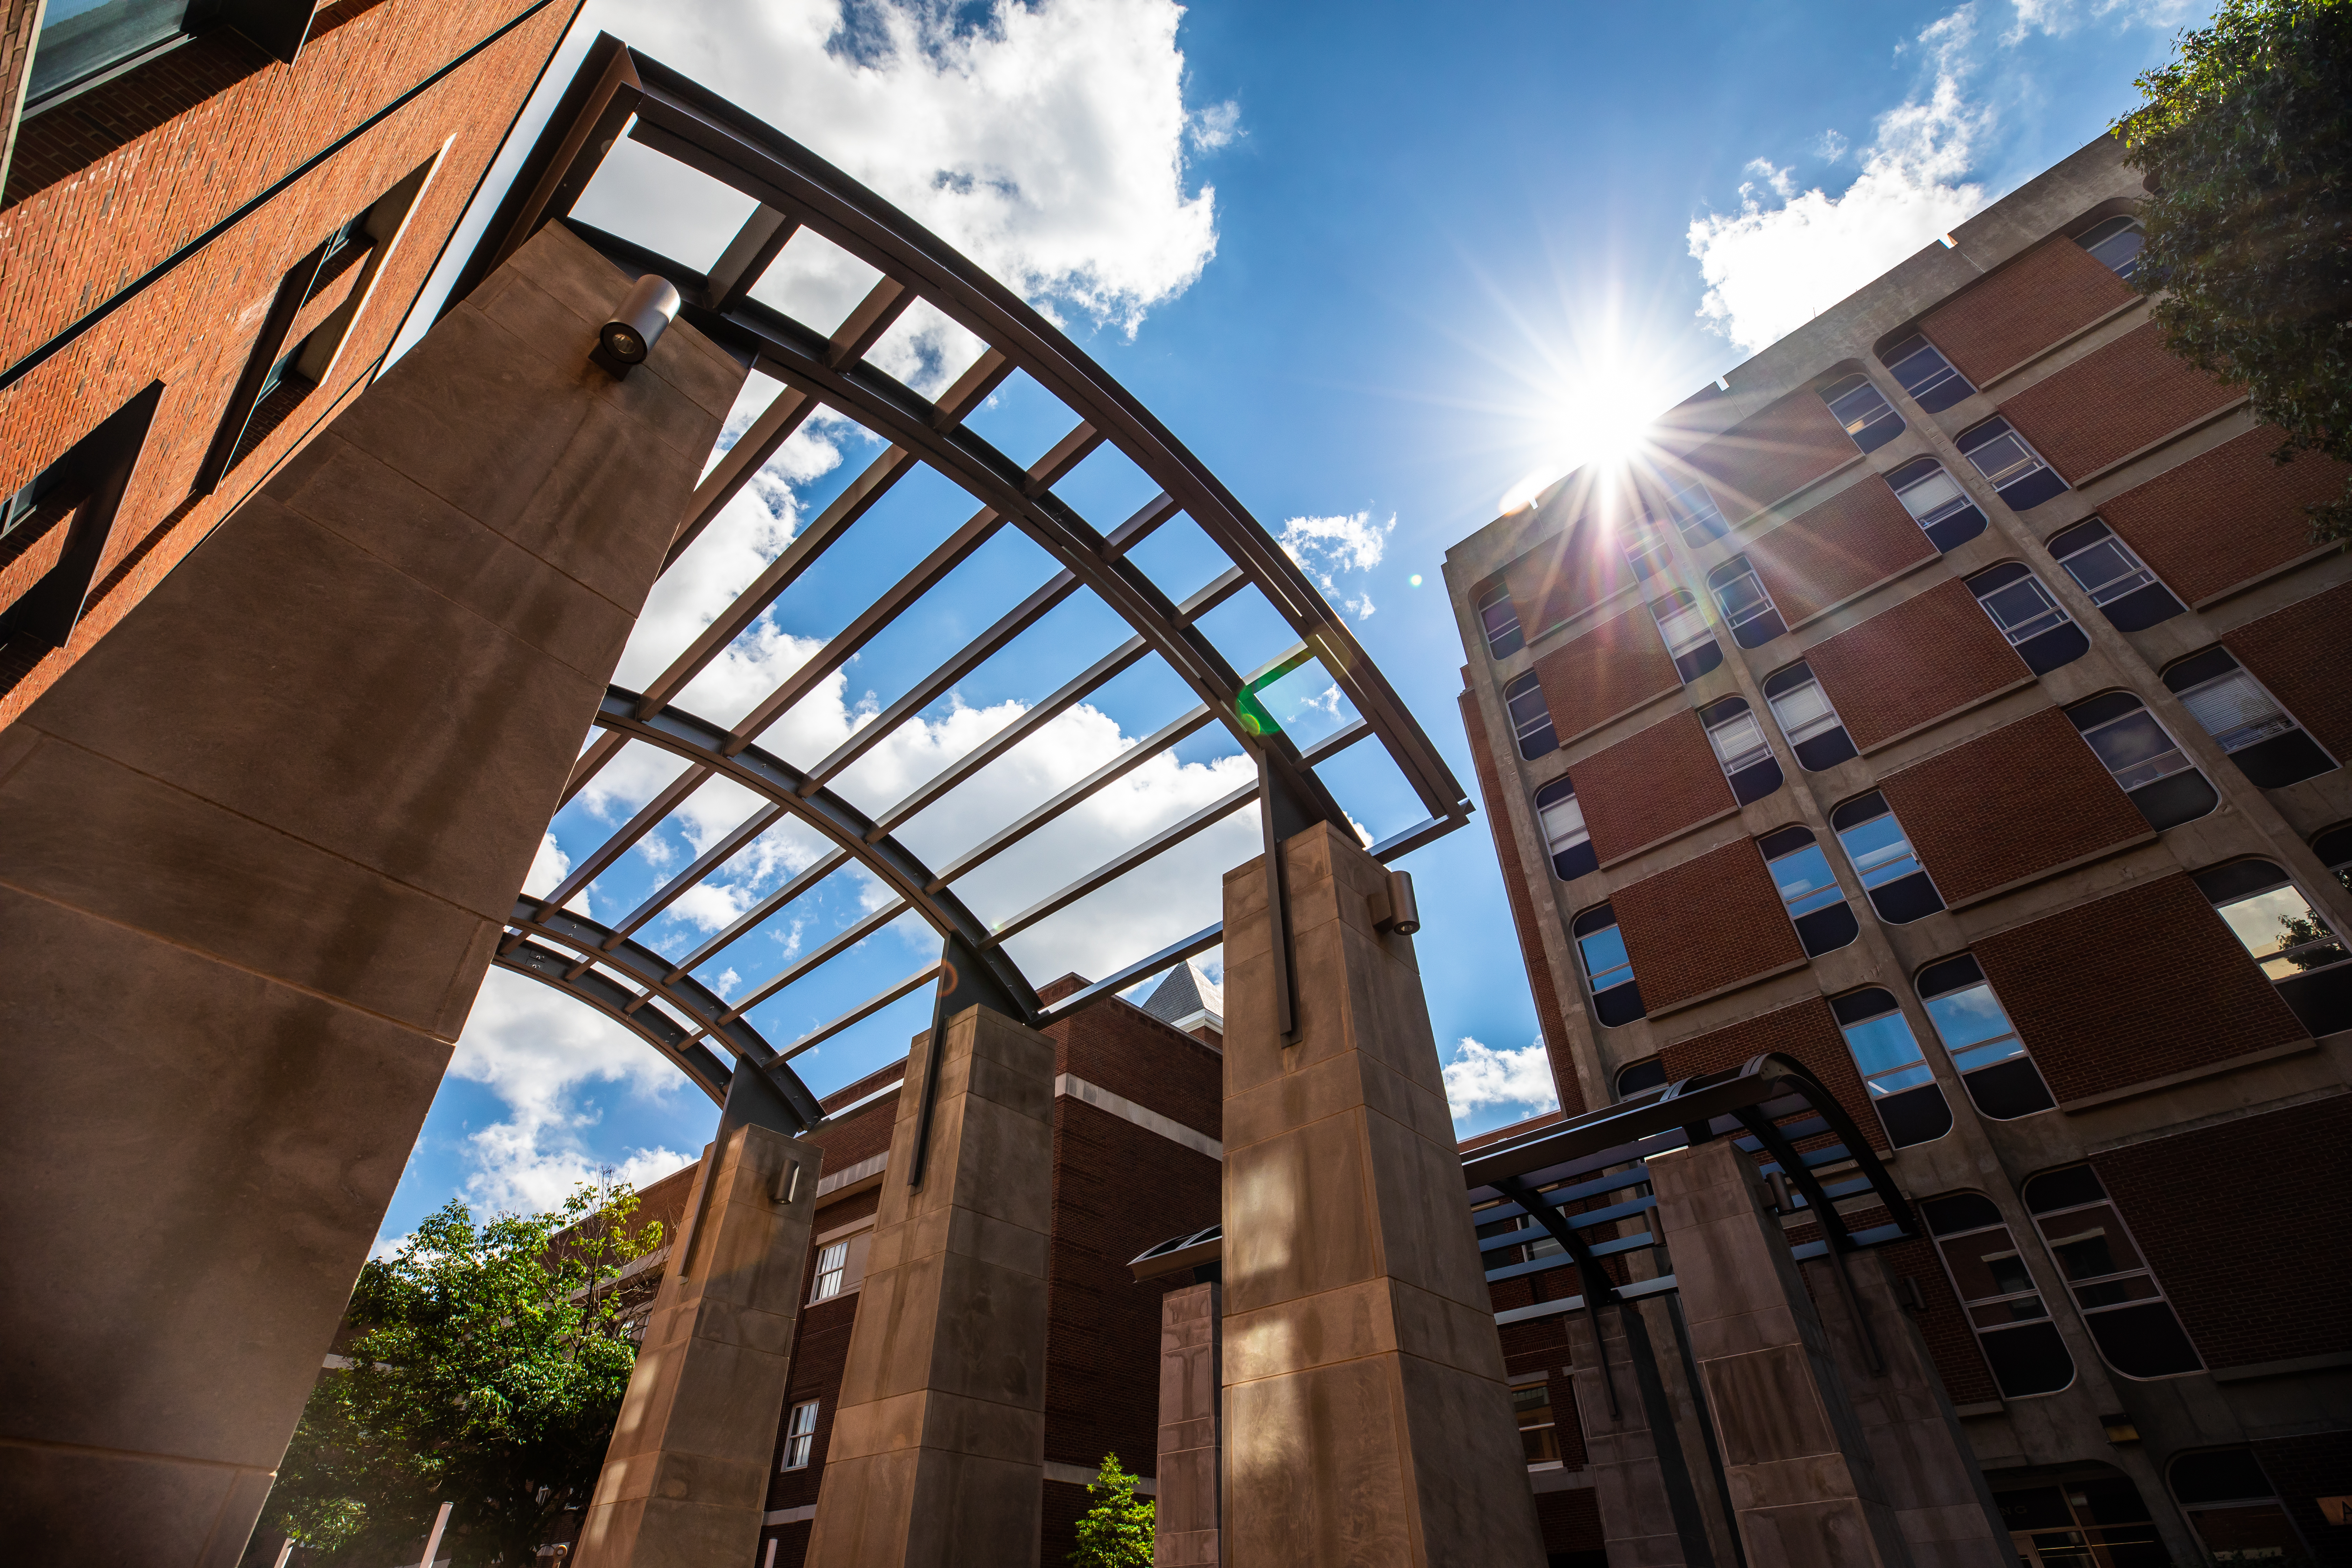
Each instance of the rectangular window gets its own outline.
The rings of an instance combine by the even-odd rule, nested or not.
[[[1951,1113],[1922,1049],[1892,993],[1874,987],[1832,998],[1831,1005],[1873,1104],[1895,1147],[1906,1147],[1937,1139],[1951,1129]]]
[[[2053,1108],[2055,1102],[1973,955],[1964,954],[1929,966],[1917,977],[1917,989],[1937,1033],[1978,1109],[1989,1117],[2003,1121]]]
[[[2257,682],[2241,668],[2179,692],[2182,703],[2226,752],[2236,752],[2295,729],[2295,723]]]
[[[793,1405],[788,1422],[784,1453],[781,1469],[786,1471],[803,1469],[811,1463],[819,1401],[808,1401]]]
[[[1924,336],[1915,336],[1887,351],[1882,358],[1903,388],[1927,412],[1938,412],[1969,396],[1976,390]]]
[[[2116,1371],[2136,1379],[2179,1375],[2202,1370],[2202,1362],[2178,1321],[2091,1165],[2082,1165],[2037,1174],[2023,1185],[2022,1195],[2102,1354]]]
[[[1743,647],[1757,647],[1785,633],[1786,624],[1763,584],[1743,556],[1717,568],[1707,582],[1727,624],[1730,626],[1735,641]]]
[[[2074,1381],[2074,1365],[1997,1205],[1980,1193],[1963,1192],[1922,1201],[1919,1210],[2001,1394],[2011,1399],[2056,1392]]]
[[[2193,764],[2143,705],[2127,713],[2084,731],[2084,737],[2118,784],[2127,793],[2171,775],[2192,770]]]
[[[2012,509],[2022,511],[2067,489],[2066,484],[2004,419],[1996,418],[1960,435],[1956,445]]]
[[[1517,651],[1525,643],[1514,604],[1506,586],[1496,586],[1480,596],[1477,607],[1483,631],[1488,645],[1490,658],[1500,660]]]
[[[1858,934],[1858,923],[1813,833],[1801,826],[1790,826],[1766,836],[1757,842],[1805,954],[1812,957],[1851,943]]]
[[[1591,847],[1585,819],[1570,780],[1563,778],[1543,787],[1535,795],[1535,805],[1555,874],[1569,881],[1597,868],[1597,856]]]
[[[1645,580],[1663,574],[1670,569],[1671,563],[1664,538],[1646,528],[1636,525],[1629,530],[1623,547],[1629,564],[1638,578]]]
[[[1671,654],[1677,658],[1711,640],[1712,636],[1705,612],[1692,596],[1683,592],[1659,600],[1651,605],[1659,624],[1661,634]]]
[[[817,1255],[814,1289],[811,1298],[813,1303],[825,1300],[841,1294],[845,1280],[849,1241],[842,1240],[824,1246]]]
[[[1770,747],[1753,712],[1743,706],[1740,710],[1706,725],[1706,734],[1727,776],[1771,760]]]
[[[2090,528],[2074,530],[2067,537],[2068,552],[2059,557],[2062,565],[2095,605],[2103,607],[2157,582],[2155,574],[2105,526],[2095,522]]]
[[[1871,452],[1900,434],[1906,425],[1874,384],[1863,375],[1851,375],[1819,390],[1831,412],[1863,453]]]
[[[2028,570],[1979,595],[1979,603],[2013,647],[2068,623],[2070,617],[2046,588]]]
[[[1727,525],[1703,481],[1695,480],[1667,497],[1666,510],[1689,546],[1695,549],[1721,537],[1727,531]]]
[[[1561,1458],[1547,1380],[1516,1384],[1511,1387],[1512,1406],[1522,1440],[1525,1461],[1530,1465],[1558,1462]]]
[[[1874,792],[1838,806],[1831,815],[1831,825],[1879,916],[1890,923],[1906,923],[1944,908],[1943,901],[1882,795]]]
[[[1512,680],[1504,689],[1507,710],[1522,759],[1532,760],[1558,749],[1555,728],[1538,676],[1531,670]]]
[[[1613,1027],[1644,1016],[1645,1005],[1641,997],[1627,949],[1610,905],[1603,904],[1579,916],[1570,927],[1593,999],[1595,1014],[1602,1025]]]
[[[2177,662],[2163,670],[2163,679],[2198,722],[2221,747],[2249,781],[2264,789],[2279,788],[2336,769],[2336,762],[2225,648],[2217,647]]]
[[[1764,681],[1763,690],[1773,713],[1801,765],[1809,771],[1822,771],[1858,754],[1834,708],[1806,664],[1799,663],[1774,673]]]

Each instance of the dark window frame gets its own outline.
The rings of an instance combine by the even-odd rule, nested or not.
[[[2045,1296],[2005,1214],[1983,1193],[1963,1189],[1919,1200],[1918,1209],[1963,1315],[2004,1399],[2043,1397],[2064,1392],[2079,1380],[2080,1370],[2047,1308]],[[1972,1295],[1954,1262],[1953,1247],[1998,1233],[2006,1252],[1976,1251],[1977,1265],[2014,1258],[2024,1278],[2021,1285],[1988,1268],[1988,1283],[2017,1287]],[[2062,1382],[2046,1382],[2048,1372],[2063,1363],[2066,1374]],[[2010,1321],[1987,1322],[1984,1317],[2006,1308]],[[2046,1380],[2026,1386],[2037,1375]]]
[[[2052,537],[2047,545],[2051,556],[2117,630],[2128,633],[2144,630],[2186,611],[2186,607],[2157,574],[2105,521],[2094,515]],[[2123,570],[2091,564],[2091,557],[2104,549],[2121,561]],[[2095,582],[2089,578],[2101,570],[2108,573]]]
[[[2154,831],[2160,832],[2206,816],[2220,805],[2220,794],[2165,724],[2136,694],[2119,689],[2101,693],[2070,705],[2063,710],[2096,759]],[[2103,750],[2100,737],[2113,737],[2140,718],[2168,744],[2166,752],[2148,751],[2119,771],[2111,754],[2115,741]],[[2165,766],[2167,756],[2179,759],[2179,766]],[[2144,770],[2148,776],[2133,779]]]
[[[2104,1363],[2119,1376],[2143,1382],[2200,1374],[2208,1369],[2111,1193],[2107,1191],[2088,1162],[2038,1172],[2020,1184],[2020,1195],[2032,1219],[2037,1235]],[[2146,1324],[2151,1308],[2161,1308],[2179,1352],[2186,1352],[2191,1363],[2160,1371],[2127,1371],[2116,1348],[2126,1314]],[[2104,1244],[2104,1225],[2095,1232],[2065,1231],[2066,1215],[2084,1216],[2103,1209],[2109,1215],[2136,1263],[2128,1267],[2077,1275],[2074,1264],[2100,1258],[2114,1264],[2113,1249]],[[2149,1295],[2116,1296],[2135,1275],[2146,1280]],[[2095,1238],[2102,1243],[2100,1252],[2070,1258],[2068,1248],[2081,1248]]]
[[[1877,356],[1905,392],[1923,412],[1938,413],[1973,395],[1977,390],[1924,333],[1916,331]],[[1919,363],[1921,353],[1933,357],[1933,364]],[[1905,366],[1912,366],[1916,380],[1906,378]]]
[[[2165,665],[2159,676],[2197,722],[2249,780],[2261,789],[2281,788],[2333,771],[2341,764],[2278,698],[2223,645],[2218,644]],[[2241,684],[2271,707],[2273,717],[2284,721],[2284,727],[2231,743],[2228,737],[2245,726],[2241,724],[2216,732],[2197,700],[2228,683]]]
[[[1585,991],[1597,1020],[1603,1027],[1617,1027],[1646,1016],[1646,1009],[1612,905],[1605,902],[1578,913],[1571,921],[1570,931]],[[1596,973],[1585,942],[1615,932],[1615,947],[1623,956],[1622,963],[1613,963]],[[1602,975],[1623,975],[1604,987],[1598,983]]]
[[[1559,749],[1557,731],[1538,675],[1531,669],[1510,680],[1502,689],[1506,712],[1518,753],[1523,761],[1533,761]],[[1531,694],[1542,710],[1541,722],[1521,716],[1517,705]]]
[[[58,562],[0,614],[0,640],[25,639],[51,647],[67,647],[82,616],[118,525],[124,499],[152,426],[165,386],[158,380],[142,390],[26,484],[9,501],[10,531],[19,525],[68,530]]]
[[[1963,582],[1989,618],[2021,659],[2039,678],[2068,664],[2089,651],[2089,637],[2057,596],[2026,562],[2008,561],[1969,574]],[[2040,600],[2040,606],[2011,625],[1995,606],[1996,597],[2016,598],[2030,584],[2032,591],[2024,596]]]
[[[1990,1120],[2010,1121],[2055,1109],[2056,1101],[2015,1024],[1972,954],[1964,952],[1925,964],[1913,975],[1913,986],[1944,1049],[1977,1111]],[[1937,1005],[1949,1002],[1981,988],[2003,1026],[2002,1033],[1984,1035],[1956,1046]],[[1990,1055],[2006,1039],[2015,1047],[1999,1056]]]
[[[1744,553],[1723,563],[1708,573],[1707,584],[1708,592],[1723,622],[1738,646],[1745,648],[1759,647],[1788,632],[1788,624],[1755,567]],[[1755,596],[1743,616],[1734,616],[1727,595],[1744,580],[1753,584]]]
[[[1946,553],[1984,532],[1989,524],[1985,513],[1948,468],[1933,456],[1924,456],[1904,464],[1882,476],[1900,504],[1939,553]],[[1910,493],[1938,478],[1949,483],[1952,496],[1922,511],[1910,498]]]
[[[2021,512],[2045,502],[2071,488],[2059,473],[2005,417],[1996,416],[1959,434],[1954,443],[2011,510]],[[2027,460],[1990,470],[1976,454],[2005,437],[2013,440]]]
[[[1533,803],[1538,833],[1542,836],[1554,875],[1562,881],[1571,881],[1598,868],[1597,852],[1591,846],[1589,830],[1570,777],[1566,774],[1547,783],[1534,791]],[[1563,847],[1555,841],[1545,813],[1557,805],[1563,800],[1576,804],[1578,838]]]
[[[1846,946],[1859,938],[1859,921],[1845,890],[1816,835],[1801,825],[1792,825],[1758,837],[1754,841],[1802,950],[1810,960]],[[1817,886],[1809,884],[1792,891],[1781,865],[1804,856],[1809,850],[1828,880]]]
[[[1896,437],[1906,428],[1906,422],[1885,394],[1866,374],[1855,372],[1816,388],[1817,395],[1862,454],[1872,452]]]
[[[1696,710],[1710,747],[1738,805],[1744,806],[1772,795],[1785,783],[1783,772],[1770,745],[1769,731],[1744,697],[1734,694]],[[1734,729],[1744,716],[1754,733],[1754,745],[1728,757],[1719,732]]]

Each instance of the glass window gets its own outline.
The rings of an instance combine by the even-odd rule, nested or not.
[[[1806,664],[1799,663],[1777,672],[1762,684],[1766,698],[1800,764],[1808,771],[1821,771],[1857,755],[1856,749],[1831,702]]]
[[[1678,588],[1651,602],[1650,607],[1682,680],[1686,683],[1719,666],[1722,656],[1704,608],[1692,594]]]
[[[2237,861],[2196,874],[2196,881],[2258,966],[2312,1035],[2323,1036],[2352,1026],[2352,965],[2336,933],[2278,866],[2266,860]]]
[[[1498,584],[1483,593],[1477,602],[1477,611],[1491,658],[1498,660],[1508,657],[1524,646],[1524,639],[1516,609],[1507,586]]]
[[[1934,458],[1920,458],[1893,470],[1885,479],[1903,505],[1938,551],[1945,553],[1983,532],[1987,525],[1985,515],[1949,471]]]
[[[2126,216],[2107,219],[2077,237],[2076,243],[2127,283],[2136,276],[2144,242],[2144,232],[2137,220]]]
[[[1874,792],[1842,805],[1831,814],[1831,825],[1879,916],[1890,923],[1909,923],[1945,906],[1882,794]]]
[[[791,1411],[786,1431],[785,1449],[781,1468],[788,1471],[806,1468],[812,1460],[814,1431],[819,1402],[808,1401],[794,1405]]]
[[[2094,518],[2053,538],[2049,550],[2082,590],[2120,631],[2137,632],[2183,612],[2185,607],[2103,521]]]
[[[2218,794],[2137,696],[2111,691],[2070,708],[2066,713],[2093,751],[2149,824],[2158,832],[2209,814],[2219,803]]]
[[[1760,580],[1743,555],[1717,567],[1708,577],[1708,586],[1737,643],[1743,647],[1756,647],[1785,633],[1787,626]]]
[[[2045,586],[2026,565],[2011,562],[1969,577],[1967,584],[1989,616],[2032,671],[2038,676],[2067,664],[2088,651],[2088,638]]]
[[[1891,992],[1874,987],[1832,999],[1831,1005],[1870,1098],[1895,1146],[1901,1147],[1933,1141],[1950,1130],[1950,1110],[1908,1023]]]
[[[2072,1384],[2076,1373],[2072,1358],[2037,1289],[2035,1280],[1997,1205],[1981,1193],[1961,1192],[1922,1201],[1919,1210],[1999,1388],[2005,1397],[2017,1398],[2055,1393]]]
[[[1918,975],[1917,990],[1940,1038],[1974,1104],[1987,1117],[2004,1121],[2053,1108],[2055,1101],[1974,957],[1965,954],[1929,966]]]
[[[1637,523],[1629,526],[1622,545],[1626,558],[1636,577],[1645,581],[1670,572],[1671,561],[1664,536],[1647,526]]]
[[[2231,755],[2233,762],[2258,787],[2276,788],[2333,770],[2336,763],[2225,648],[2217,647],[2166,668],[2163,678],[2201,727]]]
[[[2139,1254],[2123,1221],[2092,1167],[2086,1164],[2042,1173],[2026,1182],[2021,1193],[2104,1358],[2118,1373],[2142,1379],[2184,1374],[2202,1370],[2203,1363]]]
[[[1530,670],[1511,681],[1503,690],[1507,710],[1521,758],[1531,761],[1557,749],[1558,743],[1553,723],[1537,675]]]
[[[817,1254],[814,1288],[811,1299],[812,1302],[823,1301],[839,1295],[844,1288],[849,1243],[845,1239],[824,1247]]]
[[[1643,1016],[1645,1012],[1625,945],[1610,906],[1604,904],[1578,917],[1572,930],[1600,1023],[1613,1027]]]
[[[1758,839],[1759,847],[1806,955],[1814,956],[1849,944],[1858,936],[1858,921],[1834,876],[1826,857],[1810,828],[1793,825]]]
[[[1881,357],[1897,381],[1925,412],[1938,412],[1972,395],[1975,389],[1923,335],[1916,335],[1886,351]]]
[[[2251,1448],[2233,1448],[2181,1455],[2168,1466],[2171,1487],[2198,1536],[2218,1563],[2266,1563],[2279,1568],[2300,1568],[2315,1561]]]
[[[1559,1462],[1561,1457],[1547,1380],[1512,1384],[1511,1389],[1512,1406],[1522,1441],[1524,1458],[1528,1465]]]
[[[1871,452],[1901,433],[1906,424],[1874,384],[1864,376],[1857,374],[1843,378],[1820,390],[1831,412],[1862,452]]]
[[[1723,536],[1728,526],[1704,482],[1696,479],[1668,494],[1664,508],[1688,545],[1695,549]]]
[[[1738,802],[1743,805],[1770,795],[1782,784],[1782,774],[1760,724],[1745,699],[1731,697],[1700,710],[1699,717]]]
[[[1653,1058],[1625,1067],[1617,1074],[1616,1091],[1620,1100],[1663,1088],[1668,1083],[1667,1070],[1661,1058]]]
[[[2067,485],[2013,429],[2006,419],[1995,418],[1962,434],[1956,444],[1985,479],[1993,484],[2006,504],[2015,510],[2025,510],[2065,491]]]
[[[1597,869],[1597,854],[1591,844],[1583,816],[1570,780],[1564,777],[1542,787],[1535,795],[1535,805],[1555,875],[1566,881]]]
[[[120,65],[179,40],[192,24],[217,6],[208,0],[48,0],[35,48],[26,92],[26,112],[37,112],[52,96],[101,76]]]

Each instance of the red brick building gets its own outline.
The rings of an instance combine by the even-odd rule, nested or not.
[[[195,0],[163,5],[0,0],[0,726],[11,721],[373,375],[573,15],[579,0]]]
[[[2140,181],[2106,141],[2081,152],[1672,410],[1630,464],[1584,468],[1454,547],[1446,569],[1468,656],[1462,707],[1562,1105],[1575,1114],[1777,1050],[1812,1069],[1880,1147],[1931,1234],[1888,1252],[2024,1563],[2351,1562],[2352,1345],[2344,1258],[2352,1255],[2352,963],[2335,934],[2352,929],[2352,556],[2311,543],[2304,506],[2341,491],[2344,469],[2311,456],[2280,467],[2244,396],[2167,354],[2133,273]],[[1569,1476],[1583,1465],[1559,1319],[1504,1321],[1505,1351]],[[1556,1561],[1598,1546],[1588,1489],[1537,1487]],[[1574,1292],[1566,1271],[1497,1284],[1498,1310]]]

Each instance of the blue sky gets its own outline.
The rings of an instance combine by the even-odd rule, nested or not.
[[[2196,11],[2176,0],[1974,0],[1974,4],[1423,8],[1111,0],[950,13],[828,0],[594,0],[550,80],[557,88],[600,25],[730,94],[912,210],[1057,317],[1297,550],[1475,795],[1454,702],[1463,655],[1439,574],[1444,548],[1495,516],[1505,495],[1574,467],[1581,441],[1655,414],[2101,132]],[[531,983],[493,974],[386,1221],[388,1237],[454,1194],[488,1205],[542,1205],[602,1164],[650,1180],[698,1151],[714,1115],[651,1051]],[[1484,820],[1412,858],[1426,921],[1417,947],[1465,1131],[1531,1114],[1545,1089],[1532,1011]],[[928,475],[908,480],[686,699],[714,717],[739,712],[840,624],[842,603],[883,586],[972,510]],[[800,437],[657,594],[620,679],[643,679],[880,448],[837,424]],[[1034,546],[1001,537],[772,732],[777,749],[804,763],[1048,573]],[[1107,612],[1074,602],[860,765],[843,788],[877,810],[1121,638]],[[1205,833],[1151,880],[1083,905],[1013,944],[1031,977],[1106,970],[1213,919],[1216,875],[1255,851],[1246,816]],[[1171,677],[1147,666],[975,781],[975,804],[952,820],[917,819],[905,835],[937,863],[1190,705]],[[1014,910],[1115,847],[1232,789],[1238,764],[1206,734],[971,885],[983,915]],[[715,253],[742,209],[623,150],[582,209],[696,263]],[[781,1042],[921,965],[936,950],[907,920],[751,1016]],[[839,877],[703,972],[736,996],[873,906],[873,889]],[[625,912],[749,806],[708,792],[588,894],[599,919]],[[809,860],[807,844],[775,833],[753,873],[694,891],[650,933],[680,953]],[[820,1093],[891,1060],[929,1017],[924,992],[803,1058]],[[667,773],[627,757],[555,823],[551,854],[576,859]],[[826,328],[864,287],[854,264],[796,240],[769,297]],[[1104,527],[1149,497],[1140,477],[1110,454],[1085,464],[1059,491]],[[1377,835],[1415,818],[1398,781],[1365,759],[1330,769],[1345,805]],[[972,423],[1024,462],[1064,432],[1017,381]],[[1252,667],[1290,640],[1265,608],[1237,601],[1206,624],[1237,665]],[[1198,535],[1173,527],[1139,556],[1179,596],[1220,568]],[[911,381],[956,353],[953,331],[912,320],[887,347]],[[1309,734],[1344,715],[1314,709],[1319,680],[1286,682],[1287,718]]]

